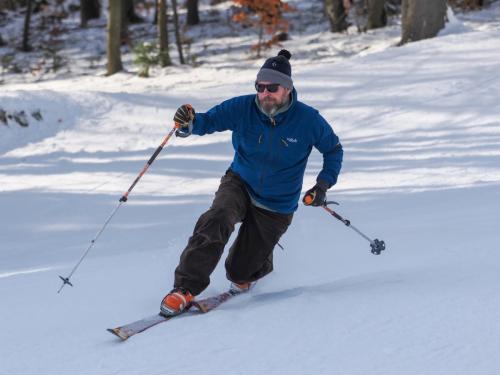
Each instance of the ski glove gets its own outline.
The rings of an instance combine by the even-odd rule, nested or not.
[[[193,123],[195,116],[195,111],[193,107],[189,104],[185,104],[178,108],[174,116],[174,120],[176,124],[179,124],[180,128],[176,132],[176,136],[181,137],[188,137],[192,132],[193,127]]]
[[[304,205],[313,206],[321,206],[325,204],[326,198],[326,192],[328,188],[328,184],[325,181],[319,180],[315,186],[307,191],[304,196],[302,202],[303,200]]]

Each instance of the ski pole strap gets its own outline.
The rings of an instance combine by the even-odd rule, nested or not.
[[[175,132],[180,126],[177,122],[171,130],[167,135],[151,157],[147,162],[142,170],[136,178],[128,190],[123,195],[119,200],[121,202],[125,202],[128,200],[128,196],[138,182],[146,172],[151,164],[152,164],[169,140]]]

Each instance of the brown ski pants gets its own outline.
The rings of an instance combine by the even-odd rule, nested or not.
[[[270,273],[273,269],[273,249],[292,221],[293,214],[281,214],[258,207],[252,204],[244,183],[237,174],[229,170],[223,177],[210,209],[200,216],[186,247],[181,255],[179,264],[175,271],[175,278],[174,287],[184,287],[194,295],[201,293],[209,284],[211,275],[222,256],[224,248],[234,230],[235,224],[242,222],[237,237],[230,249],[225,264],[227,278],[231,281],[238,283],[254,281]]]

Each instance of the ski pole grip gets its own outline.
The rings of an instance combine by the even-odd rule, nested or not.
[[[150,158],[147,163],[149,165],[151,165],[162,150],[163,149],[163,145],[160,145],[156,150],[154,153]]]

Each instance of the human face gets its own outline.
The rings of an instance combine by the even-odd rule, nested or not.
[[[266,89],[262,92],[257,92],[258,99],[261,106],[265,113],[271,116],[275,114],[279,108],[283,106],[288,103],[289,93],[290,95],[290,90],[285,88],[280,85],[277,91],[273,93]],[[256,83],[265,85],[272,84],[272,82],[266,81],[260,81]]]

